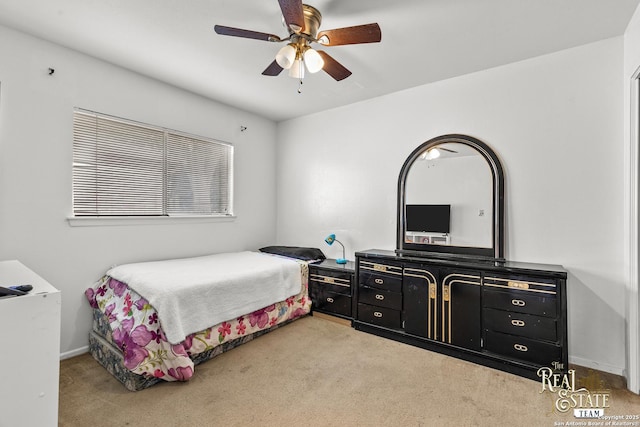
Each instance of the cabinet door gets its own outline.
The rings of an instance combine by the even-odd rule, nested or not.
[[[441,316],[440,314],[441,336],[443,342],[473,350],[481,350],[481,306],[480,302],[481,288],[481,276],[480,272],[453,270],[444,270],[440,272],[442,279]]]
[[[404,267],[403,276],[403,283],[404,329],[406,333],[428,338],[436,340],[440,338],[436,324],[438,303],[437,302],[439,293],[438,288],[436,270],[424,266],[414,265]]]

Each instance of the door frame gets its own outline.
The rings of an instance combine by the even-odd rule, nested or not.
[[[627,320],[627,388],[636,394],[640,394],[640,303],[638,259],[639,253],[638,248],[639,234],[638,200],[640,195],[639,166],[640,110],[640,68],[638,68],[631,78],[630,87],[630,134],[628,150],[629,190],[628,194],[629,206],[627,251],[629,263],[628,277]]]

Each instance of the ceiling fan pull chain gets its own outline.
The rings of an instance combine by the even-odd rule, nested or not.
[[[299,82],[298,93],[300,94],[302,91],[302,87],[303,81],[301,78]]]

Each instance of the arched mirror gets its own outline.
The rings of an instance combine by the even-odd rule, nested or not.
[[[405,162],[401,170],[398,183],[398,213],[397,252],[401,254],[445,254],[497,259],[504,259],[504,181],[503,170],[497,155],[483,142],[466,135],[444,135],[425,142],[412,152]]]

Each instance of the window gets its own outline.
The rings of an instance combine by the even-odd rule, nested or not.
[[[232,216],[232,181],[233,147],[226,143],[84,110],[76,109],[74,115],[73,160],[73,212],[75,217],[91,216]]]

